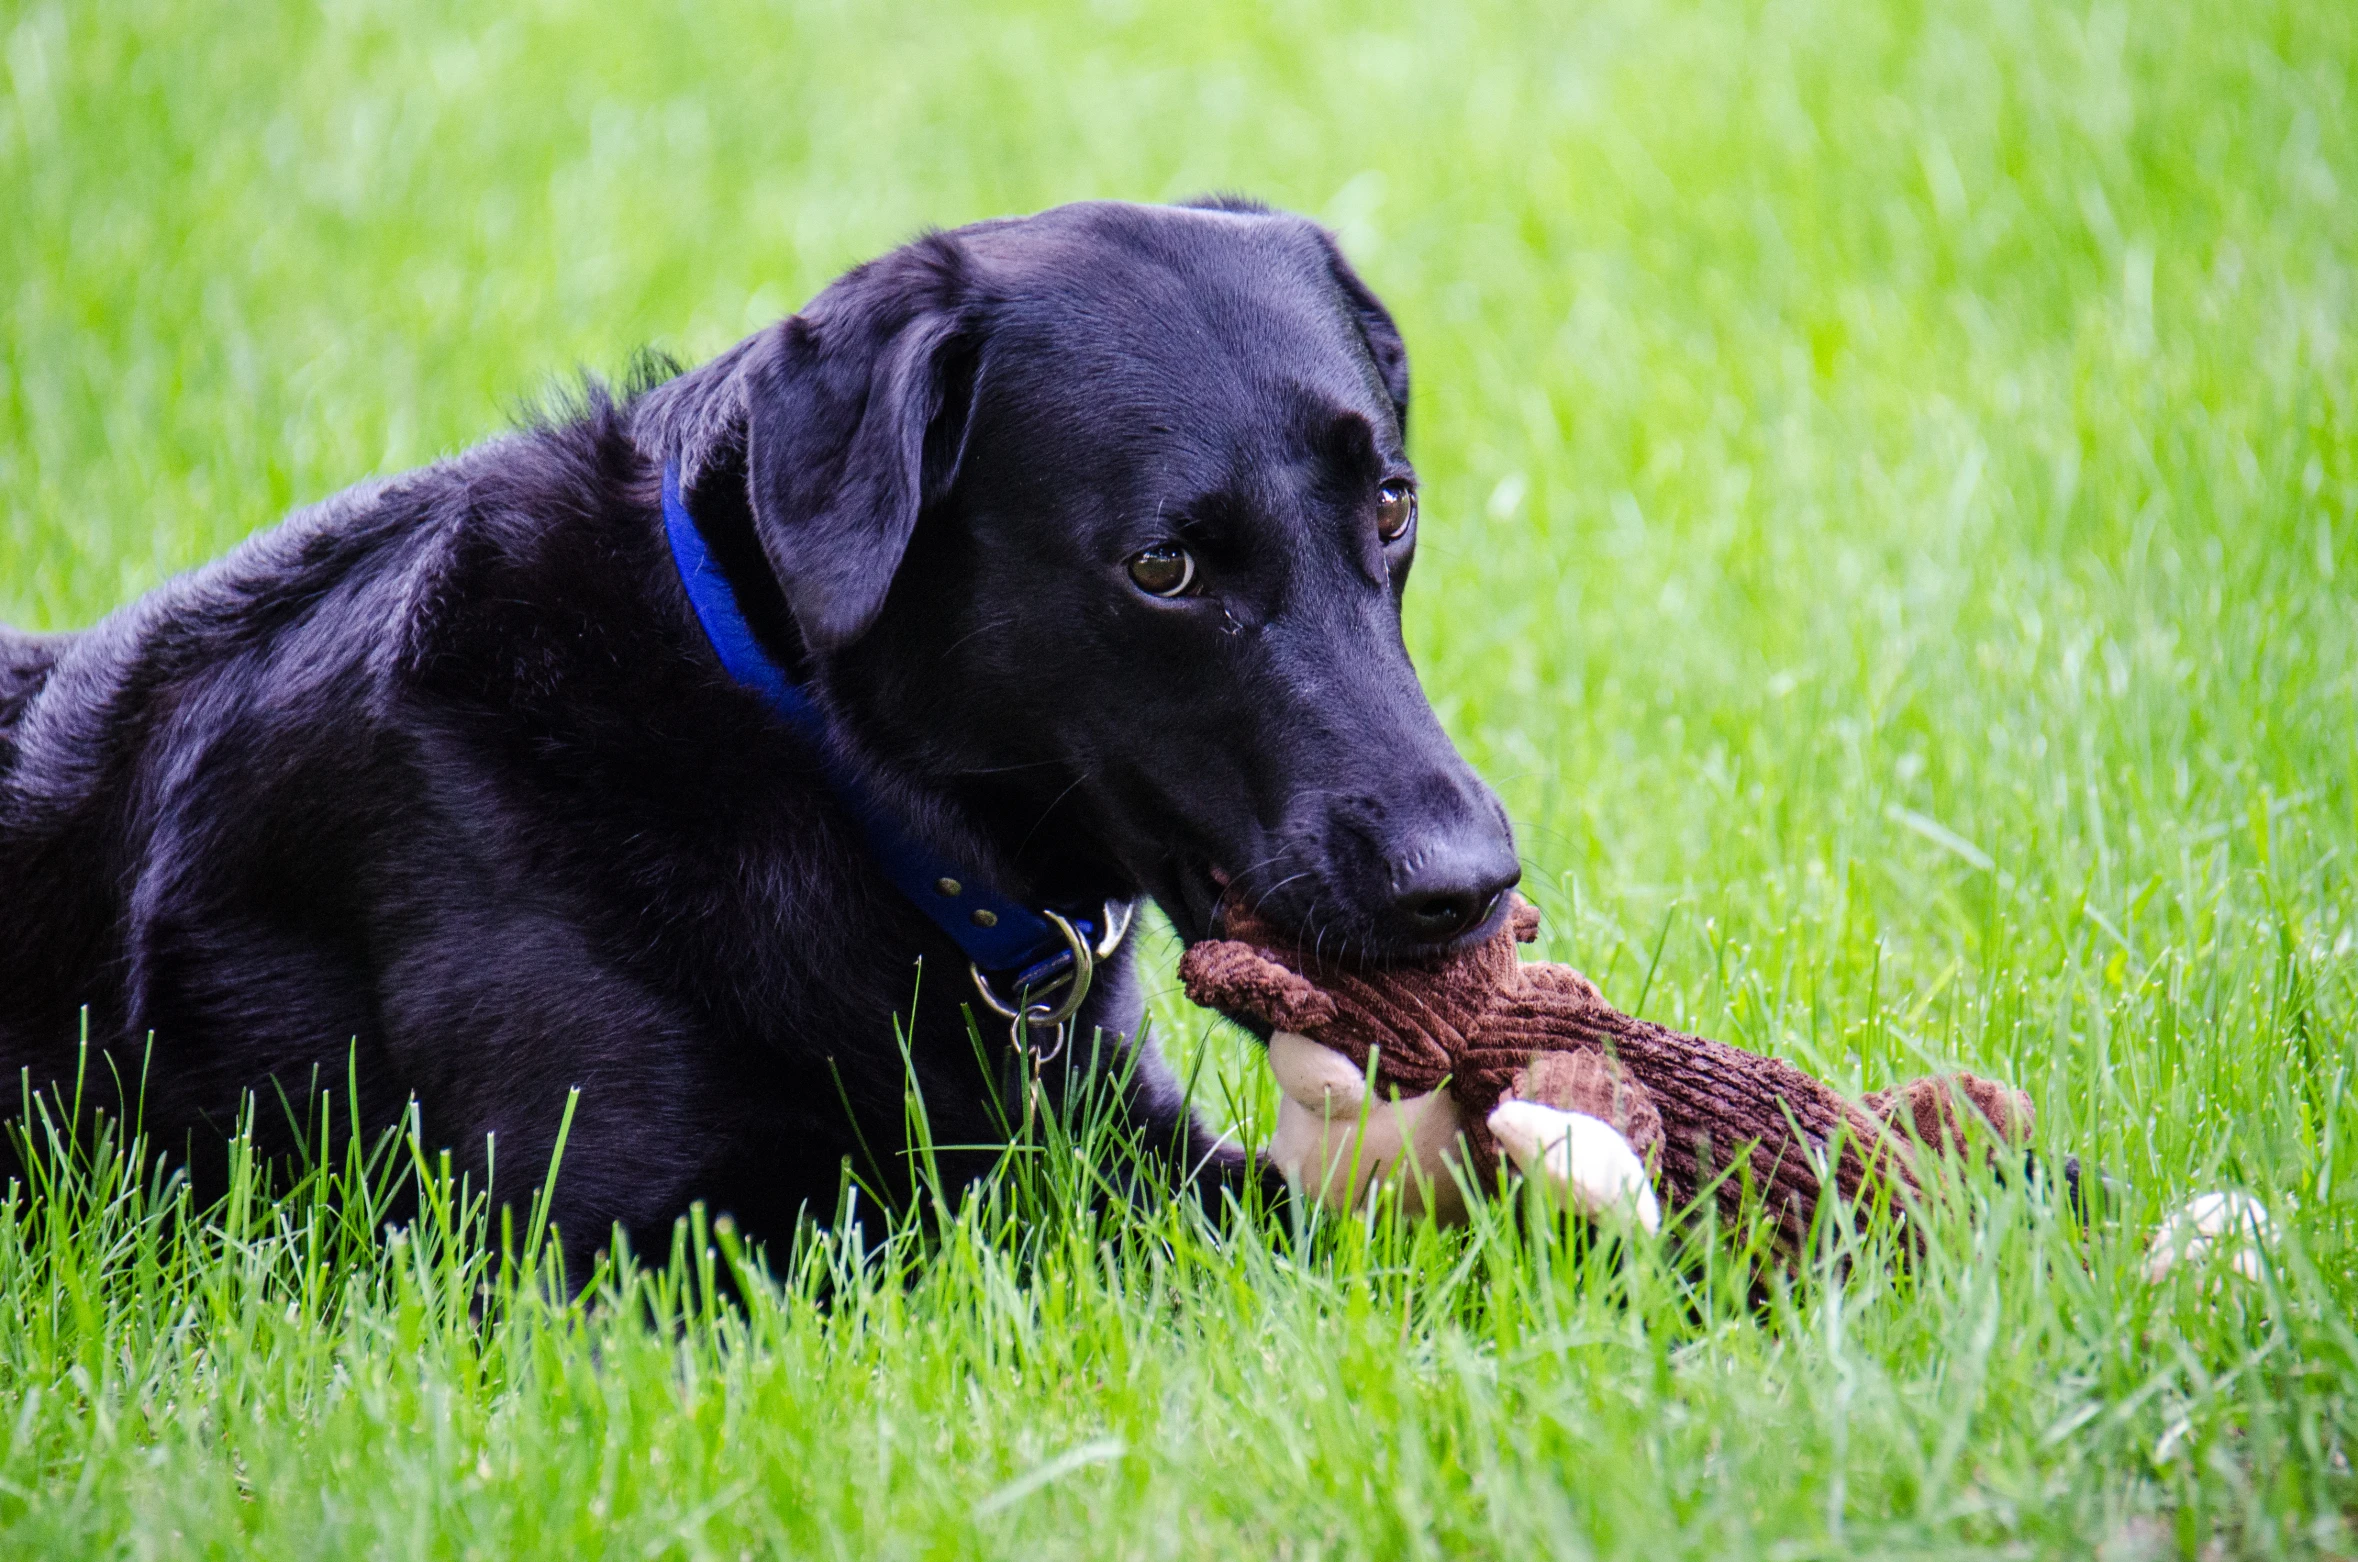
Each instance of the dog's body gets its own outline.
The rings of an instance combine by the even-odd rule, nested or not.
[[[934,237],[847,276],[797,318],[654,390],[332,498],[78,635],[0,637],[0,1063],[38,1089],[73,1076],[85,1008],[96,1082],[201,1169],[253,1091],[265,1149],[286,1149],[304,1097],[357,1080],[365,1128],[419,1100],[427,1135],[479,1169],[492,1135],[508,1192],[546,1161],[569,1087],[581,1087],[556,1210],[575,1241],[599,1241],[611,1222],[653,1238],[698,1197],[765,1234],[832,1207],[846,1159],[890,1180],[902,1136],[906,1052],[939,1142],[989,1143],[998,1060],[975,1056],[964,953],[885,879],[827,776],[851,775],[944,856],[1035,906],[1154,897],[1188,938],[1209,930],[1221,894],[1250,894],[1265,914],[1379,951],[1481,934],[1514,867],[1502,815],[1442,738],[1400,649],[1397,612],[1410,546],[1368,530],[1378,484],[1397,498],[1406,368],[1389,321],[1314,227],[1270,213],[1090,205]],[[659,498],[666,462],[761,641],[830,714],[827,761],[716,661],[667,547]],[[1125,949],[1103,964],[1073,1033],[1111,1037],[1135,1117],[1186,1166],[1214,1155],[1139,1028],[1143,1001]],[[1134,560],[1173,537],[1210,584],[1166,597],[1142,589]]]
[[[51,643],[11,736],[4,870],[16,926],[0,959],[0,1047],[39,1084],[72,1076],[79,1004],[112,1064],[93,1085],[123,1078],[153,1139],[203,1164],[253,1090],[265,1149],[291,1144],[272,1081],[297,1103],[326,1088],[340,1113],[352,1070],[368,1127],[390,1123],[414,1092],[426,1127],[479,1173],[489,1133],[511,1178],[545,1167],[569,1085],[583,1089],[559,1189],[593,1237],[617,1219],[645,1239],[700,1194],[759,1228],[835,1182],[850,1140],[828,1057],[885,1153],[898,1149],[901,1090],[892,1023],[920,996],[916,953],[931,955],[911,1051],[945,1142],[987,1141],[969,1046],[953,1032],[964,964],[874,876],[794,740],[710,668],[655,526],[645,465],[615,412],[319,505],[82,635]],[[1100,978],[1091,1015],[1120,1032],[1137,1007],[1128,982]]]

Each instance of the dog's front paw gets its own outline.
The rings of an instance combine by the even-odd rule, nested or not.
[[[1659,1230],[1660,1209],[1643,1162],[1622,1133],[1600,1118],[1509,1097],[1486,1119],[1492,1134],[1526,1176],[1543,1182],[1560,1201],[1592,1218],[1618,1213],[1631,1217],[1650,1234]]]

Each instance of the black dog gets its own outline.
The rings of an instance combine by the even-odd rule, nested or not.
[[[38,1089],[72,1077],[85,1005],[94,1081],[137,1093],[150,1135],[202,1165],[248,1093],[342,1091],[354,1059],[364,1119],[393,1122],[411,1097],[460,1166],[543,1167],[569,1086],[582,1088],[555,1211],[577,1242],[620,1224],[645,1241],[699,1197],[760,1233],[833,1208],[845,1160],[904,1143],[900,1022],[938,1140],[989,1141],[994,1070],[976,1059],[966,1011],[1011,1058],[1016,1040],[967,978],[986,911],[1107,946],[1132,900],[1150,896],[1192,940],[1232,895],[1338,949],[1398,954],[1483,934],[1518,869],[1503,811],[1450,746],[1420,692],[1401,640],[1399,606],[1416,536],[1400,335],[1320,228],[1237,202],[1186,209],[1092,203],[928,237],[845,275],[799,316],[660,386],[328,500],[77,635],[0,638],[0,1063]],[[1085,959],[1096,969],[1068,1034],[1137,1038],[1143,1005],[1125,947],[1073,957],[1035,972],[1031,1000],[1053,1013]],[[1135,1059],[1129,1109],[1191,1169],[1219,1158],[1152,1051]],[[1011,1002],[1036,947],[1007,950],[990,991]]]

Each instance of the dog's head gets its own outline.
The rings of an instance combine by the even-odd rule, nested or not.
[[[1504,811],[1449,743],[1421,691],[1402,642],[1399,608],[1419,535],[1416,477],[1406,458],[1407,360],[1396,325],[1321,229],[1301,219],[1233,205],[1166,209],[1094,202],[932,236],[845,275],[796,316],[721,361],[728,392],[673,411],[666,441],[688,466],[697,514],[739,505],[778,591],[793,655],[878,765],[952,799],[1004,855],[1012,877],[1041,897],[1150,892],[1190,940],[1213,931],[1224,903],[1239,903],[1327,948],[1380,956],[1431,948],[1488,931],[1519,871]]]

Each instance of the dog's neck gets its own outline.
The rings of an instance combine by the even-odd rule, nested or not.
[[[1073,963],[1075,928],[1091,943],[1128,919],[1113,908],[1121,894],[1055,894],[1039,872],[1024,872],[987,829],[988,809],[959,806],[950,792],[874,755],[837,707],[833,690],[820,685],[824,660],[811,656],[763,559],[740,488],[721,477],[692,509],[674,464],[665,464],[662,503],[666,534],[692,614],[726,672],[754,693],[815,752],[831,789],[868,843],[870,855],[900,892],[966,951],[980,970],[1037,973]]]

